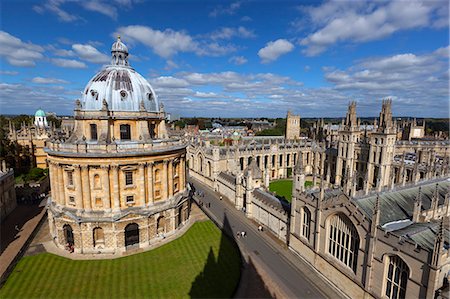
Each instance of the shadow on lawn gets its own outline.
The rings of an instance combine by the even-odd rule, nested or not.
[[[237,273],[234,273],[230,261],[227,260],[233,256],[229,254],[234,248],[238,248],[236,241],[229,222],[225,214],[218,254],[216,258],[211,247],[210,249],[206,263],[202,272],[196,278],[192,284],[189,294],[190,298],[227,298],[235,295],[240,283],[246,283],[245,290],[245,294],[241,294],[245,298],[273,298],[273,297],[255,268],[250,257],[248,263],[243,259],[241,259],[241,267]],[[245,268],[246,273],[244,281],[241,277]],[[238,282],[234,286],[234,281]]]

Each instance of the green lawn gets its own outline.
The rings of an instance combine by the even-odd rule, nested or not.
[[[72,260],[46,253],[33,256],[24,257],[17,265],[8,280],[0,291],[0,298],[148,298],[231,297],[240,277],[240,257],[237,247],[210,221],[196,223],[180,238],[153,250],[146,252],[112,260]]]
[[[292,179],[282,179],[284,180],[279,180],[273,181],[269,183],[269,190],[276,193],[277,197],[282,198],[283,198],[289,202],[291,202],[292,198],[292,187],[293,183]],[[309,187],[313,185],[312,181],[305,181],[305,187]]]
[[[292,198],[292,187],[293,183],[291,179],[287,179],[285,180],[278,180],[270,182],[269,186],[269,190],[273,192],[275,192],[278,197],[283,198],[289,202],[291,202]]]

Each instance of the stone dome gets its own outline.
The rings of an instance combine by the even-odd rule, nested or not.
[[[159,105],[155,92],[148,81],[132,68],[128,64],[127,58],[128,52],[126,45],[121,42],[119,37],[117,41],[112,46],[112,60],[111,65],[106,66],[89,81],[84,90],[81,100],[81,110],[95,111],[104,109],[104,102],[106,102],[108,111],[135,111],[160,112]]]

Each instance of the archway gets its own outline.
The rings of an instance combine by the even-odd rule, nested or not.
[[[165,218],[164,216],[160,216],[157,220],[157,232],[160,233],[164,233],[165,231]]]
[[[126,247],[134,245],[139,243],[139,228],[138,224],[134,223],[130,223],[132,224],[128,224],[125,228],[125,245]]]
[[[65,240],[67,245],[71,246],[74,245],[74,239],[73,230],[72,228],[69,224],[65,224],[63,227]]]
[[[93,229],[93,243],[94,247],[96,247],[100,245],[104,245],[105,244],[104,233],[102,228],[98,227],[97,227]]]

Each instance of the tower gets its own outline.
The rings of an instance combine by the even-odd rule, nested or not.
[[[301,151],[298,156],[298,159],[294,168],[294,190],[298,190],[300,193],[304,191],[305,187],[305,177],[303,165],[303,154]]]
[[[300,137],[300,115],[295,115],[290,112],[292,111],[288,111],[286,121],[286,131],[285,138],[289,140],[290,139],[299,139]]]
[[[377,188],[382,188],[389,185],[390,172],[394,154],[396,140],[397,138],[396,131],[396,127],[393,122],[392,117],[392,99],[387,99],[382,101],[382,106],[379,119],[378,126],[370,136],[369,141],[369,154],[367,164],[367,177],[368,189]]]
[[[338,133],[338,153],[336,169],[336,177],[335,184],[343,187],[344,183],[342,180],[344,173],[347,180],[352,180],[355,173],[356,167],[355,147],[359,140],[361,133],[359,123],[357,119],[356,110],[356,102],[352,101],[349,105],[346,117],[341,126]]]

